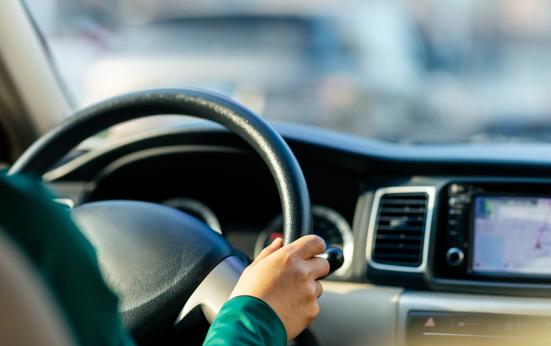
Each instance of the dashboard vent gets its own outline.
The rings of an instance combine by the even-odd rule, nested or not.
[[[428,194],[423,192],[412,192],[410,193],[385,193],[381,195],[378,206],[374,230],[374,234],[372,254],[372,261],[381,264],[392,265],[406,267],[418,267],[422,264],[423,250],[423,241],[424,243],[429,198]]]

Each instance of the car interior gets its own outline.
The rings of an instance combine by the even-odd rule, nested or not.
[[[485,5],[472,1],[357,1],[266,4],[260,1],[238,1],[233,6],[219,1],[158,1],[155,5],[143,0],[96,1],[29,0],[0,2],[0,158],[9,174],[30,174],[41,178],[60,204],[72,209],[74,218],[95,247],[108,284],[120,295],[122,319],[138,344],[201,344],[209,327],[246,265],[277,236],[289,242],[311,232],[325,239],[332,273],[324,278],[319,317],[291,344],[328,346],[549,345],[551,341],[551,133],[545,130],[551,108],[548,97],[550,65],[543,62],[551,51],[551,2],[493,1]],[[62,322],[52,309],[41,284],[0,233],[0,322],[0,330],[23,344],[70,344]],[[415,54],[426,63],[419,71],[432,71],[431,77],[419,83],[402,55],[413,41],[419,46]],[[412,18],[418,18],[418,31],[435,40],[419,41],[402,32]],[[356,59],[360,54],[370,73],[360,74]],[[166,210],[186,213],[185,223]],[[364,45],[353,46],[352,37],[363,37]],[[203,42],[221,40],[213,47]],[[500,17],[499,29],[491,26]]]

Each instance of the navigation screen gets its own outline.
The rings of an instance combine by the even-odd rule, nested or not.
[[[551,198],[481,196],[475,199],[474,232],[472,270],[476,272],[510,274],[522,274],[551,275]]]

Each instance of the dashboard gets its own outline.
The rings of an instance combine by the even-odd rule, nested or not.
[[[370,209],[366,255],[366,260],[371,270],[367,273],[371,281],[382,284],[390,282],[400,284],[404,274],[409,274],[409,286],[423,289],[520,295],[524,294],[549,296],[551,277],[551,231],[549,207],[551,192],[548,180],[536,179],[470,177],[429,178],[432,183],[421,186],[384,187],[375,191],[373,205]]]
[[[347,273],[352,263],[353,245],[353,235],[349,222],[340,213],[329,207],[320,205],[312,205],[313,228],[313,232],[324,240],[327,246],[340,248],[343,252],[345,259],[343,265],[334,273],[334,277],[341,277]],[[194,199],[182,197],[176,197],[161,202],[161,204],[174,208],[193,216],[207,224],[213,230],[227,237],[234,237],[237,231],[229,231],[225,232],[222,230],[221,223],[215,213],[204,203]],[[259,255],[261,251],[277,238],[283,238],[283,219],[281,213],[275,217],[258,234],[254,246],[254,251],[250,251],[253,247],[249,244],[233,244],[237,247],[247,249],[246,255],[252,259]],[[233,243],[239,243],[237,237]]]
[[[525,337],[517,331],[519,325],[551,327],[551,176],[551,159],[542,154],[541,146],[513,145],[404,146],[366,140],[297,125],[275,124],[294,151],[304,171],[311,195],[315,232],[333,246],[341,247],[345,255],[345,266],[325,280],[326,292],[323,298],[332,313],[322,314],[313,327],[323,345],[339,345],[343,338],[354,339],[343,343],[353,345],[453,345],[448,340],[495,340],[502,341]],[[252,259],[272,239],[281,235],[281,216],[279,198],[269,172],[241,140],[214,125],[200,125],[154,132],[84,153],[50,171],[45,178],[58,196],[75,204],[112,199],[133,199],[165,204],[195,216],[228,239],[237,250]]]

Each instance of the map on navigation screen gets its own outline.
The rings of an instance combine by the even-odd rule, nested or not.
[[[475,198],[474,232],[472,269],[476,272],[497,272],[513,274],[551,274],[551,198],[517,197],[503,197],[486,196]]]

